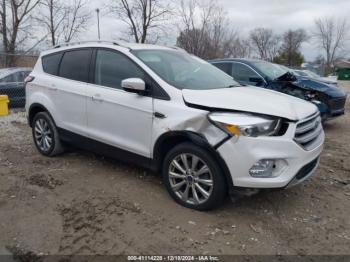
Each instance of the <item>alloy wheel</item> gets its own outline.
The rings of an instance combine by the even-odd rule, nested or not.
[[[207,201],[210,197],[212,193],[214,184],[213,177],[211,171],[206,163],[202,159],[195,155],[187,153],[183,153],[175,157],[170,164],[169,169],[169,179],[171,188],[178,198],[187,203],[195,205],[202,204]]]
[[[53,134],[50,127],[48,123],[45,119],[41,118],[40,118],[35,122],[34,131],[35,141],[40,150],[44,152],[48,152],[52,147],[53,143]]]

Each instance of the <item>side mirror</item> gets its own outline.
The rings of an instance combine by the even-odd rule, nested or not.
[[[124,90],[128,92],[140,94],[143,94],[146,90],[146,85],[144,81],[142,79],[138,78],[127,78],[129,79],[122,80],[121,85]]]

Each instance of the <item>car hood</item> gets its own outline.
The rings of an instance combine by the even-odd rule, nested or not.
[[[256,87],[250,86],[241,87],[227,88],[223,89],[203,90],[190,90],[186,89],[182,90],[184,101],[189,104],[214,109],[212,110],[219,109],[239,111],[262,114],[281,117],[296,121],[307,117],[315,113],[318,109],[313,104],[297,98],[277,92]]]
[[[331,79],[333,78],[324,77],[320,77],[319,80],[325,83],[332,84],[337,84],[337,80]]]
[[[324,84],[328,84],[335,85],[337,84],[337,81],[330,78],[323,77],[315,78],[309,77],[305,77],[297,76],[297,79],[300,81],[305,81],[310,80],[312,82],[317,82],[315,83],[319,82]]]
[[[303,79],[301,78],[296,81],[292,83],[295,85],[301,87],[305,89],[313,90],[321,92],[326,94],[331,97],[337,98],[338,97],[343,97],[347,94],[346,93],[337,87],[331,84],[327,84],[319,81],[308,79]]]

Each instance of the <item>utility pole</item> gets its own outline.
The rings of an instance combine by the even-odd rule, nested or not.
[[[97,15],[98,29],[98,38],[100,41],[100,20],[99,13],[100,15],[100,10],[98,7],[96,10]]]

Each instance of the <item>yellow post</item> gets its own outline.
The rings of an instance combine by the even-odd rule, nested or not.
[[[8,107],[9,100],[7,95],[0,95],[0,116],[7,116],[9,114]]]

